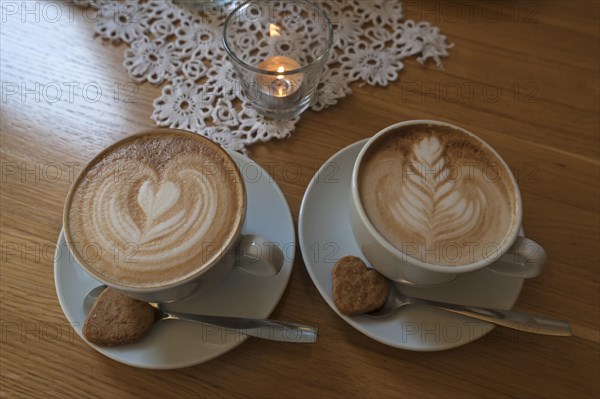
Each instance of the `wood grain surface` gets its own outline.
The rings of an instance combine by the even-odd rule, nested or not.
[[[97,353],[74,334],[60,308],[54,287],[52,251],[61,228],[62,205],[74,172],[104,147],[127,135],[154,126],[149,116],[161,88],[132,82],[123,66],[124,45],[113,46],[93,37],[93,27],[76,7],[72,19],[66,13],[57,21],[40,13],[47,2],[37,2],[40,15],[23,13],[25,5],[33,10],[36,3],[2,1],[0,52],[2,90],[0,151],[2,165],[0,303],[1,317],[1,397],[361,397],[498,397],[597,398],[600,394],[600,270],[599,24],[600,10],[598,2],[516,1],[460,2],[405,2],[407,16],[436,23],[455,45],[441,70],[409,60],[398,81],[384,88],[353,85],[354,95],[321,113],[306,112],[290,139],[251,146],[248,154],[261,165],[269,165],[297,220],[302,196],[315,170],[336,151],[397,121],[425,118],[449,121],[473,131],[496,148],[518,176],[524,203],[524,229],[546,249],[550,258],[543,276],[527,281],[515,309],[571,320],[575,336],[563,338],[516,334],[502,328],[464,347],[436,353],[420,353],[390,348],[363,335],[341,320],[317,293],[298,252],[288,289],[271,317],[317,325],[321,332],[319,343],[310,346],[275,343],[252,339],[221,357],[200,365],[174,371],[150,371],[124,366]],[[56,86],[62,90],[62,99],[55,101]]]

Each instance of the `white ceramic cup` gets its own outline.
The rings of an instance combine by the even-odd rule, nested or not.
[[[355,162],[352,177],[350,200],[350,222],[357,244],[371,266],[393,281],[404,284],[418,286],[429,286],[443,284],[462,276],[485,268],[500,274],[522,278],[531,278],[540,274],[546,261],[546,253],[540,245],[529,239],[518,235],[522,221],[522,202],[520,192],[516,181],[508,166],[493,148],[475,135],[459,127],[443,122],[428,120],[414,120],[399,123],[385,128],[370,139],[361,150]],[[400,128],[415,125],[434,125],[452,128],[474,138],[488,149],[507,172],[507,176],[514,189],[515,221],[506,241],[490,256],[469,264],[454,266],[427,263],[413,257],[397,248],[385,239],[377,230],[367,216],[361,202],[358,183],[359,175],[364,157],[374,143],[385,135],[392,133]]]
[[[246,192],[245,183],[241,172],[236,163],[232,162],[244,185],[244,205],[241,223],[237,224],[234,238],[223,247],[214,249],[215,256],[209,264],[204,265],[193,275],[170,284],[153,287],[133,287],[106,280],[91,267],[87,263],[86,258],[77,252],[73,245],[73,239],[68,227],[69,211],[70,204],[76,184],[73,184],[66,199],[63,214],[63,222],[65,238],[70,251],[83,269],[103,284],[118,290],[129,296],[142,301],[151,302],[171,302],[184,299],[192,295],[201,294],[211,289],[219,283],[233,267],[237,267],[246,272],[260,276],[274,276],[279,272],[283,264],[283,254],[281,250],[275,243],[256,235],[248,235],[242,234],[241,230],[247,215],[246,208]],[[204,140],[216,150],[222,152],[226,157],[231,157],[224,149],[209,140],[190,132],[174,129],[152,129],[136,134],[138,135],[167,133],[193,137],[197,140]],[[119,146],[120,141],[100,152],[99,157],[114,146]],[[81,172],[75,182],[87,171],[88,165]],[[123,139],[127,140],[136,135]],[[90,164],[94,163],[93,159]]]

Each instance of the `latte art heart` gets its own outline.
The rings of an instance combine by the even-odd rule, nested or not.
[[[115,190],[114,180],[122,180],[124,176],[116,176],[108,173],[100,183],[101,196],[89,199],[95,211],[91,216],[95,234],[101,246],[109,246],[115,243],[126,243],[136,249],[135,260],[145,264],[145,270],[158,270],[173,266],[195,255],[189,248],[200,245],[208,228],[215,222],[217,204],[212,199],[216,197],[218,188],[213,180],[206,179],[203,174],[194,169],[188,169],[194,164],[192,159],[182,157],[164,166],[165,174],[171,179],[161,183],[151,183],[157,179],[155,172],[145,164],[129,165],[135,167],[136,173],[135,179],[126,183],[132,187],[133,193],[122,190]],[[186,185],[186,195],[182,195],[178,185]],[[138,208],[130,204],[132,196],[136,198]]]
[[[157,193],[150,182],[151,181],[145,181],[139,191],[137,201],[149,219],[153,220],[176,204],[179,199],[180,193],[179,188],[172,182],[168,181],[161,185]]]
[[[398,132],[372,147],[364,159],[359,181],[362,202],[368,217],[380,233],[394,245],[407,254],[428,263],[451,265],[461,265],[474,262],[491,253],[504,242],[513,222],[513,203],[509,191],[507,171],[497,164],[493,156],[486,147],[462,133],[447,129],[437,128],[425,129],[420,126],[421,130]]]
[[[238,232],[243,216],[244,200],[242,182],[233,162],[217,152],[211,152],[194,140],[175,139],[161,136],[134,140],[116,151],[110,152],[93,163],[72,194],[70,229],[73,238],[82,242],[75,246],[90,267],[104,278],[134,287],[162,285],[184,278],[215,258]]]

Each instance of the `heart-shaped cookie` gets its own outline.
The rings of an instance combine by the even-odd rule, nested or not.
[[[135,342],[144,336],[151,328],[155,320],[155,311],[149,304],[131,298],[111,288],[106,288],[98,297],[87,317],[83,329],[83,334],[88,341],[95,344],[105,346],[111,346]]]
[[[338,260],[335,265],[332,272],[333,296],[334,302],[337,308],[344,314],[351,315],[369,312],[379,308],[384,305],[388,292],[388,287],[385,279],[380,273],[373,269],[369,269],[366,265],[360,258],[352,256],[346,256]]]

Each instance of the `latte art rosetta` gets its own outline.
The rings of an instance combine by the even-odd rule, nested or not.
[[[482,145],[452,132],[408,132],[388,139],[371,149],[371,153],[366,156],[360,177],[361,198],[368,217],[380,233],[401,250],[411,256],[428,263],[452,265],[460,265],[474,262],[485,256],[490,256],[504,241],[512,223],[512,203],[505,180],[500,174],[488,174],[486,168],[496,168],[492,158]]]
[[[160,136],[136,143],[107,155],[91,166],[74,191],[72,198],[69,225],[74,246],[89,267],[107,280],[134,287],[158,286],[182,279],[211,261],[236,234],[243,215],[244,200],[242,183],[232,161],[219,158],[218,153],[202,152],[202,148],[194,148],[195,140],[178,144]],[[91,246],[96,250],[90,253]]]
[[[463,237],[480,235],[488,229],[492,219],[485,217],[486,198],[501,195],[496,186],[487,182],[482,173],[473,173],[469,167],[461,165],[458,174],[465,177],[454,181],[443,154],[443,147],[437,137],[424,139],[415,145],[411,159],[405,169],[404,182],[399,187],[396,202],[391,205],[395,221],[412,236],[429,247],[434,247],[439,243],[461,240]]]

